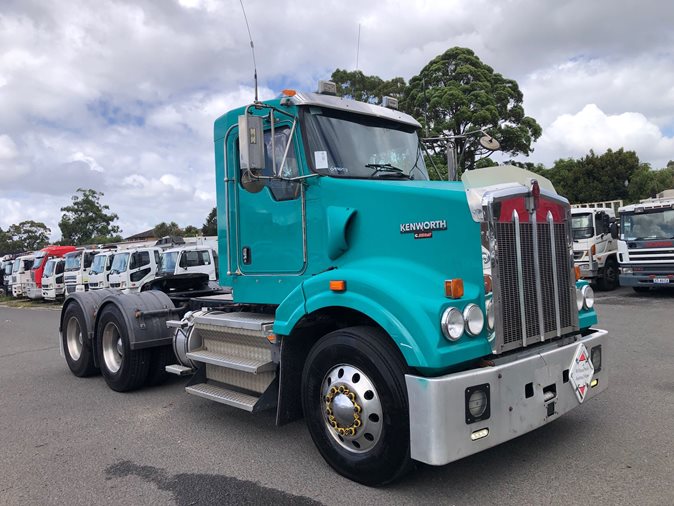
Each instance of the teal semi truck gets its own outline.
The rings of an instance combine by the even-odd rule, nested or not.
[[[606,389],[607,379],[602,357],[607,344],[607,332],[596,328],[593,291],[574,271],[569,203],[543,177],[509,166],[470,171],[461,182],[429,181],[418,134],[420,123],[395,109],[336,97],[331,83],[321,83],[318,94],[285,91],[280,98],[233,110],[215,120],[214,135],[218,220],[220,290],[211,287],[205,274],[191,274],[158,281],[152,290],[128,295],[105,289],[68,295],[60,319],[61,351],[76,377],[101,373],[112,390],[127,391],[158,382],[168,373],[187,376],[186,392],[253,413],[273,408],[278,425],[303,417],[322,457],[340,474],[369,486],[390,483],[418,462],[440,466],[504,442],[548,423]]]

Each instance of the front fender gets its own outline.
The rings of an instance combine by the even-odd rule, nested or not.
[[[492,352],[486,336],[473,338],[465,336],[452,344],[443,337],[440,327],[441,314],[450,304],[462,310],[468,302],[480,302],[483,296],[476,283],[465,283],[465,297],[457,301],[444,298],[444,287],[442,275],[421,265],[380,258],[353,263],[349,267],[328,271],[312,277],[301,286],[304,308],[299,307],[299,288],[279,306],[274,331],[287,336],[302,316],[330,307],[342,307],[352,309],[366,315],[379,325],[389,334],[400,350],[408,364],[426,374],[437,374],[459,364],[477,359]],[[347,289],[343,292],[334,292],[329,289],[329,280],[345,280]]]

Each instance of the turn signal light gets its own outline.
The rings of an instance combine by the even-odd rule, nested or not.
[[[575,266],[575,276],[577,282],[581,277],[581,275],[580,266]]]
[[[447,298],[457,299],[462,297],[464,293],[464,289],[463,280],[459,278],[449,280],[445,280],[445,294]]]
[[[343,280],[331,280],[329,286],[330,286],[330,290],[336,292],[344,292],[346,289],[346,282]]]
[[[596,245],[593,244],[591,247],[591,255],[594,256],[596,255]]]

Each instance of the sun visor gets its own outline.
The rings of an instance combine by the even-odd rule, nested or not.
[[[553,185],[550,180],[540,175],[513,165],[506,164],[484,168],[465,171],[462,176],[462,181],[466,190],[474,188],[480,188],[517,183],[529,188],[531,179],[537,180],[541,189],[556,193]]]

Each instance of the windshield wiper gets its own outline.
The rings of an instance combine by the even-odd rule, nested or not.
[[[401,176],[411,180],[411,177],[403,171],[403,170],[388,163],[382,164],[374,163],[370,163],[365,165],[366,168],[373,168],[374,170],[370,177],[372,177],[379,173],[392,173],[396,176]]]

